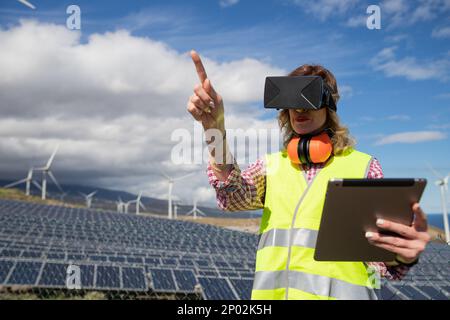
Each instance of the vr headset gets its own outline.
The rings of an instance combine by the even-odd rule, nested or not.
[[[332,96],[332,90],[324,81],[320,76],[279,76],[277,77],[266,77],[264,95],[264,108],[289,109],[319,109],[327,107],[335,111],[338,109]]]

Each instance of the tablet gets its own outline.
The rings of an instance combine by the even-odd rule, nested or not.
[[[365,236],[366,231],[379,232],[386,235],[390,233],[376,227],[376,220],[380,218],[408,225],[412,225],[414,214],[412,210],[412,203],[419,202],[426,185],[426,179],[399,179],[388,178],[384,179],[329,179],[316,245],[314,258],[318,261],[346,261],[383,262],[394,261],[396,254],[370,244]]]

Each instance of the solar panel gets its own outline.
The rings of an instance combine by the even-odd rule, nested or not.
[[[21,254],[21,250],[17,250],[5,249],[0,252],[0,257],[19,257]]]
[[[90,265],[80,265],[81,284],[82,288],[92,288],[94,287],[95,267],[96,266]]]
[[[161,262],[159,258],[152,257],[150,258],[145,258],[144,261],[146,265],[155,266],[160,266],[161,264]]]
[[[162,264],[165,266],[176,266],[177,264],[177,260],[175,259],[166,259],[168,258],[164,259],[163,257],[162,262]]]
[[[80,265],[83,288],[138,291],[145,290],[150,282],[153,291],[170,292],[192,292],[192,285],[201,279],[204,295],[209,298],[218,297],[248,298],[254,273],[257,236],[200,224],[149,217],[92,211],[86,209],[51,206],[0,199],[0,284],[12,285],[13,283],[54,287],[65,285],[65,268],[70,262]],[[450,278],[450,246],[431,243],[421,257],[419,264],[414,267],[400,283],[383,281],[384,285],[379,295],[387,299],[442,299],[449,296]],[[147,276],[151,278],[151,282],[147,281]]]
[[[119,267],[107,266],[99,266],[101,265],[97,266],[96,279],[96,287],[101,288],[115,289],[119,289],[121,288],[120,283],[120,271]]]
[[[402,286],[396,286],[396,289],[406,296],[408,299],[417,300],[428,300],[429,298],[410,285],[404,285]]]
[[[208,300],[235,300],[238,298],[233,291],[233,290],[228,283],[226,279],[220,278],[198,277],[199,282],[202,287],[204,298]]]
[[[21,256],[24,258],[40,258],[41,256],[41,252],[31,251],[24,251]]]
[[[173,270],[176,282],[178,286],[179,290],[183,291],[194,292],[194,288],[197,283],[197,281],[195,277],[194,272],[190,270]]]
[[[145,276],[145,272],[144,268],[123,267],[122,269],[123,289],[140,290],[146,290],[147,288],[147,282]]]
[[[434,287],[433,286],[421,285],[416,285],[417,288],[421,291],[428,295],[431,299],[436,300],[448,300],[449,298],[444,295],[444,294]]]
[[[167,291],[175,291],[177,290],[173,275],[172,274],[172,270],[164,269],[150,269],[151,279],[152,277],[153,286],[154,290]]]
[[[142,264],[143,263],[143,259],[140,257],[127,257],[127,262],[130,263]]]
[[[194,261],[189,259],[180,259],[179,261],[179,265],[181,266],[190,267],[194,266]]]
[[[442,286],[441,288],[443,293],[448,297],[450,297],[450,286]]]
[[[45,263],[42,274],[39,281],[39,285],[44,286],[50,286],[65,287],[66,285],[67,269],[67,265],[54,263]]]
[[[405,297],[394,287],[386,283],[384,283],[379,290],[376,290],[377,295],[380,300],[403,300]]]
[[[213,277],[218,277],[218,275],[217,271],[208,269],[199,269],[198,272],[198,274],[202,276]]]
[[[6,283],[10,285],[31,285],[29,286],[35,285],[38,276],[41,268],[42,264],[41,262],[30,262],[18,261],[15,266],[12,273]]]
[[[0,284],[2,284],[6,279],[11,269],[14,264],[14,262],[6,260],[0,260]]]
[[[251,293],[253,285],[253,280],[239,279],[230,279],[230,281],[235,289],[238,295],[241,300],[250,300],[251,298]]]
[[[107,256],[99,255],[91,255],[87,258],[89,258],[89,260],[94,261],[100,261],[104,262],[108,260]]]

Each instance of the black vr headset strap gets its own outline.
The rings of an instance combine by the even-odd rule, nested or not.
[[[337,111],[337,107],[335,103],[334,99],[332,96],[332,91],[330,87],[325,83],[324,84],[323,94],[322,101],[322,105],[326,105],[327,106],[332,110]]]

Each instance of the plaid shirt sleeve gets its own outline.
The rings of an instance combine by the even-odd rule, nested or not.
[[[368,262],[367,265],[371,267],[377,271],[381,276],[389,280],[401,280],[406,274],[409,270],[409,267],[403,265],[393,266],[389,266],[383,262]],[[369,179],[382,179],[384,176],[379,161],[374,157],[370,165],[367,177]]]
[[[236,162],[233,165],[233,167],[226,181],[220,181],[216,176],[209,162],[208,165],[207,172],[210,185],[215,189],[218,207],[223,210],[230,211],[239,211],[260,209],[264,207],[265,185],[265,166],[263,160],[259,159],[242,171],[241,170]]]

